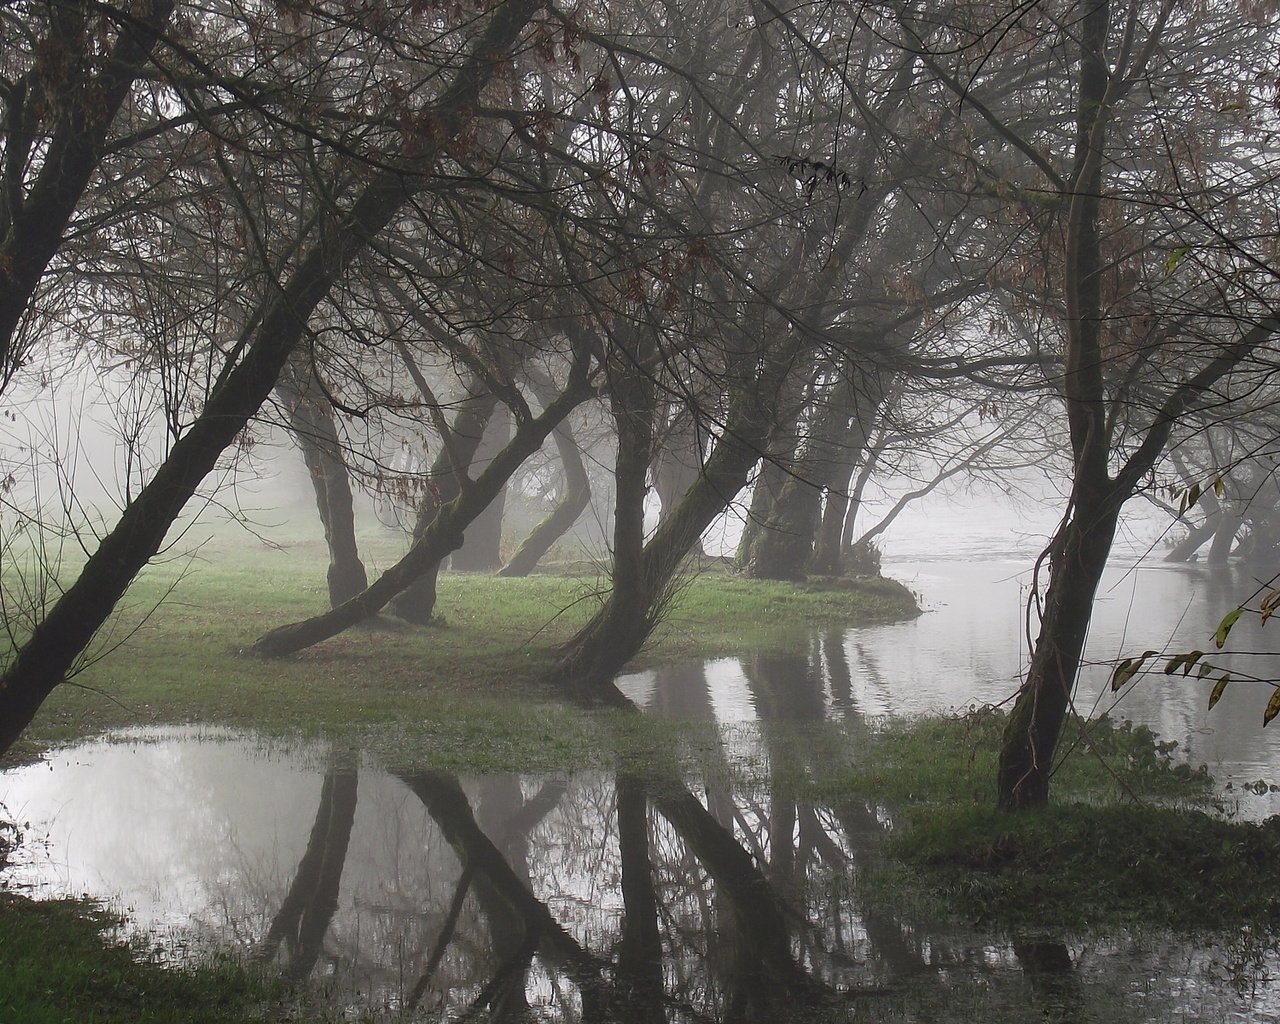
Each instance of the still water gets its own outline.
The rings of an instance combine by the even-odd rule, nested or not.
[[[994,935],[939,927],[918,911],[908,916],[864,900],[856,883],[891,824],[885,810],[865,801],[808,804],[770,792],[766,775],[704,774],[699,781],[602,773],[464,778],[435,772],[389,771],[354,752],[319,743],[282,745],[231,732],[162,729],[86,743],[0,776],[0,800],[29,836],[3,883],[38,893],[87,893],[107,899],[128,915],[130,929],[166,950],[227,945],[273,965],[289,978],[310,978],[339,1009],[442,1020],[484,1010],[494,1020],[781,1021],[811,1003],[853,1020],[1280,1021],[1280,997],[1226,947],[1198,948],[1157,936]],[[829,718],[853,724],[889,714],[950,710],[1003,701],[1016,685],[1025,633],[1026,561],[990,558],[903,562],[885,568],[917,591],[928,612],[911,622],[816,635],[791,656],[742,656],[623,677],[619,686],[650,713],[715,718],[728,732],[751,722],[768,765],[771,724]],[[1272,796],[1241,792],[1241,783],[1277,777],[1276,740],[1259,728],[1264,688],[1235,686],[1209,715],[1206,686],[1157,676],[1140,681],[1115,710],[1179,741],[1184,756],[1209,766],[1242,815],[1259,816],[1275,809]],[[1107,577],[1089,650],[1095,660],[1165,645],[1200,646],[1248,579],[1164,567],[1132,571],[1118,564]],[[1083,710],[1110,708],[1106,665],[1087,670],[1077,701]],[[1269,635],[1242,620],[1238,648],[1264,651]],[[1259,676],[1275,670],[1256,653],[1247,662]]]

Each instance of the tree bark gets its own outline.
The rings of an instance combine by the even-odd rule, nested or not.
[[[664,433],[652,464],[652,483],[661,505],[659,521],[670,515],[697,478],[701,468],[703,457],[694,418],[687,410],[679,409]],[[700,538],[694,546],[698,554],[703,554]]]
[[[466,528],[463,545],[451,557],[450,568],[455,570],[488,572],[496,570],[502,565],[501,546],[507,489],[505,483],[495,497],[479,516]],[[511,415],[503,405],[495,408],[486,425],[472,463],[476,469],[482,469],[511,438]]]
[[[244,342],[242,360],[216,383],[205,406],[187,433],[176,441],[151,480],[126,508],[116,526],[104,537],[79,574],[17,652],[0,679],[0,754],[10,749],[48,695],[64,678],[138,573],[159,549],[169,528],[221,455],[266,399],[306,327],[307,318],[354,259],[425,181],[394,170],[377,172],[350,209],[330,212],[319,229],[319,238],[272,299]],[[540,5],[532,0],[511,0],[494,11],[469,56],[434,106],[439,133],[417,139],[406,156],[427,175],[441,152],[471,119],[473,104]]]
[[[770,433],[779,402],[779,381],[786,381],[793,353],[785,346],[778,346],[763,360],[753,381],[741,387],[730,403],[725,426],[699,476],[670,517],[663,522],[626,572],[630,574],[628,590],[612,592],[598,612],[562,649],[561,656],[550,677],[555,681],[593,691],[607,684],[638,651],[651,630],[661,604],[691,546],[744,487]]]
[[[359,556],[355,532],[354,506],[349,471],[344,458],[331,407],[313,378],[311,367],[301,365],[295,354],[283,374],[278,388],[288,411],[290,429],[301,450],[312,484],[329,554],[327,581],[331,607],[335,607],[365,589],[368,583],[365,567]]]
[[[417,544],[436,520],[442,508],[459,497],[465,489],[469,471],[498,403],[497,394],[480,390],[483,385],[474,377],[469,381],[468,396],[461,404],[449,429],[450,437],[443,440],[430,472],[428,487],[420,502],[413,533],[413,546]],[[390,603],[391,613],[409,622],[424,625],[430,623],[436,601],[439,561],[416,577]],[[505,489],[506,483],[503,479],[500,489]],[[465,543],[465,532],[459,543]]]
[[[590,480],[570,424],[566,418],[552,433],[562,467],[563,477],[562,493],[554,509],[533,529],[498,575],[506,577],[527,576],[560,538],[570,529],[590,504],[591,497]]]
[[[1081,502],[1055,538],[1050,559],[1050,582],[1046,593],[1040,630],[1027,675],[1005,727],[997,780],[999,803],[1004,810],[1021,810],[1047,803],[1054,755],[1069,706],[1083,652],[1096,591],[1110,551],[1121,502],[1104,496],[1100,501]]]

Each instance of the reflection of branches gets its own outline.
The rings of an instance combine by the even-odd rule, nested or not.
[[[271,960],[282,942],[290,948],[290,955],[281,975],[288,980],[300,980],[310,973],[320,955],[324,935],[337,907],[338,892],[356,807],[357,774],[353,769],[334,769],[325,775],[316,817],[303,858],[300,862],[293,882],[256,955],[262,961]]]
[[[402,773],[401,779],[422,801],[465,867],[480,873],[493,888],[521,917],[529,940],[561,966],[582,992],[584,1005],[601,1003],[606,987],[604,976],[608,964],[583,948],[554,918],[544,903],[537,899],[477,823],[468,800],[456,777],[447,773],[426,772],[411,775]]]
[[[435,974],[454,935],[474,873],[469,864],[463,870],[459,878],[449,909],[443,922],[435,945],[419,978],[406,1001],[406,1010],[410,1013],[415,1011]]]

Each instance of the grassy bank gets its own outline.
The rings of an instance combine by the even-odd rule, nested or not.
[[[219,1024],[280,1019],[272,1011],[281,987],[228,960],[204,961],[184,966],[160,965],[137,955],[139,951],[111,938],[116,919],[92,904],[79,901],[33,901],[0,892],[0,1020],[33,1024],[66,1024],[71,1021],[98,1024]]]
[[[1271,867],[1280,856],[1280,819],[1259,824],[1225,819],[1216,810],[1212,778],[1176,759],[1176,744],[1163,743],[1147,729],[1109,721],[1069,721],[1063,742],[1064,757],[1053,779],[1053,804],[1039,811],[1011,816],[994,809],[994,777],[1004,715],[988,711],[957,718],[888,723],[869,737],[865,748],[845,770],[831,773],[821,784],[818,798],[839,801],[856,792],[884,809],[895,824],[882,863],[863,875],[864,897],[902,919],[988,930],[1005,935],[1092,936],[1134,929],[1239,941],[1244,934],[1255,948],[1272,948],[1280,939],[1280,882]]]
[[[239,653],[265,631],[325,609],[324,552],[316,542],[279,549],[249,541],[238,548],[204,551],[198,560],[152,567],[131,590],[111,629],[100,637],[91,663],[47,702],[29,735],[31,749],[117,727],[194,722],[255,728],[273,733],[355,733],[351,741],[363,745],[374,735],[388,754],[399,744],[402,757],[446,767],[546,769],[568,767],[606,753],[594,739],[610,740],[614,725],[601,732],[596,717],[567,709],[540,682],[559,645],[590,617],[605,590],[605,582],[595,573],[546,574],[517,579],[447,573],[440,581],[437,624],[424,629],[381,618],[288,659],[262,660]],[[893,620],[917,612],[907,589],[886,580],[812,582],[801,585],[743,580],[715,561],[686,580],[637,667],[759,650],[783,650],[804,642],[812,629]]]

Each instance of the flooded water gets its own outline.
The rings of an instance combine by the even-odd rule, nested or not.
[[[7,881],[43,894],[88,893],[113,900],[138,932],[167,948],[226,946],[275,965],[287,979],[311,979],[338,1008],[434,1020],[487,1006],[492,1020],[785,1021],[809,1003],[854,1020],[1280,1020],[1280,1004],[1267,987],[1235,987],[1229,951],[1130,935],[1073,942],[1042,935],[1007,937],[944,930],[864,904],[855,881],[876,859],[884,816],[861,801],[822,805],[783,799],[765,787],[688,789],[675,778],[633,778],[592,771],[567,777],[497,776],[467,779],[435,772],[392,773],[322,745],[285,749],[231,733],[168,730],[82,745],[5,776],[4,799],[33,837]]]
[[[319,743],[283,745],[219,730],[148,730],[83,744],[0,776],[0,800],[28,837],[4,884],[40,894],[91,894],[127,913],[131,929],[168,949],[228,945],[294,979],[311,978],[337,1008],[394,1018],[453,1019],[483,1010],[491,1020],[769,1021],[790,1019],[810,1004],[858,1021],[1280,1021],[1280,997],[1228,949],[1127,934],[1085,940],[1038,934],[1004,936],[949,929],[866,902],[857,881],[876,860],[888,819],[881,808],[853,798],[838,804],[804,803],[770,790],[772,725],[830,718],[847,722],[1001,702],[1016,685],[1024,643],[1025,562],[990,558],[903,562],[885,568],[920,593],[927,614],[907,623],[825,632],[791,655],[742,656],[623,677],[619,686],[650,712],[756,726],[765,770],[744,781],[731,772],[707,772],[696,784],[671,776],[622,778],[609,773],[464,778],[436,772],[392,772],[354,752]],[[1277,810],[1271,793],[1240,792],[1242,783],[1277,777],[1276,739],[1259,728],[1264,694],[1241,685],[1206,714],[1206,687],[1160,676],[1141,681],[1116,709],[1175,740],[1194,764],[1207,763],[1249,817]],[[1178,641],[1199,646],[1248,581],[1183,569],[1115,567],[1105,583],[1090,649],[1095,660]],[[1078,701],[1083,710],[1108,708],[1107,666],[1087,670]],[[1265,630],[1240,641],[1261,650]]]

